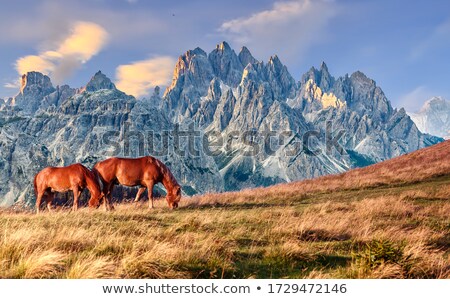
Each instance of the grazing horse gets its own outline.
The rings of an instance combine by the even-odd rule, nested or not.
[[[97,163],[92,170],[96,171],[103,184],[103,190],[105,201],[105,205],[111,205],[112,190],[115,184],[121,184],[129,187],[136,186],[140,186],[135,201],[138,201],[141,194],[148,188],[149,200],[149,206],[153,209],[153,188],[155,184],[162,183],[167,190],[167,194],[166,198],[168,205],[171,209],[177,208],[181,197],[181,188],[168,167],[156,158],[149,156],[138,158],[121,158],[113,157]]]
[[[48,209],[51,210],[51,204],[54,198],[54,192],[66,192],[72,189],[74,196],[73,209],[75,212],[78,208],[78,200],[82,191],[86,188],[90,191],[89,207],[98,207],[100,198],[102,195],[98,177],[86,167],[79,163],[64,167],[63,167],[47,167],[40,171],[34,178],[34,187],[36,198],[36,205],[37,213],[39,213],[42,199],[44,198],[47,204]]]

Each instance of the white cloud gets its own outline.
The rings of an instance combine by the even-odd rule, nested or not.
[[[72,74],[101,50],[105,44],[108,36],[107,32],[100,26],[94,23],[88,22],[76,22],[73,26],[70,33],[64,37],[56,47],[56,49],[48,50],[42,52],[37,55],[30,55],[19,58],[16,62],[16,69],[20,75],[30,71],[38,71],[51,76],[56,83],[60,83],[65,79]],[[53,42],[49,42],[48,48],[55,45]]]
[[[449,39],[450,41],[450,19],[437,26],[429,36],[424,40],[416,45],[412,50],[410,54],[410,58],[414,60],[418,59],[426,54],[426,53],[434,48],[439,48],[445,46],[445,45],[450,46]]]
[[[425,86],[418,86],[418,87],[400,97],[398,103],[397,101],[398,107],[398,108],[403,107],[406,111],[411,112],[417,112],[423,105],[427,100],[436,95],[430,90]]]
[[[8,82],[3,85],[5,88],[9,88],[14,89],[16,90],[20,88],[20,82],[18,81],[14,82]]]
[[[174,58],[167,56],[162,56],[158,57],[152,58],[146,60],[138,61],[125,65],[120,65],[116,70],[116,84],[117,88],[136,97],[144,96],[149,94],[150,89],[156,86],[165,86],[169,84],[171,79],[176,60]]]
[[[327,35],[326,28],[338,11],[338,7],[334,1],[326,0],[297,0],[295,1],[280,1],[276,2],[271,9],[258,12],[250,16],[231,20],[224,23],[220,26],[219,31],[226,38],[239,45],[247,45],[256,55],[266,57],[276,52],[280,57],[289,60],[294,63],[298,62],[305,51],[315,44],[327,40]]]

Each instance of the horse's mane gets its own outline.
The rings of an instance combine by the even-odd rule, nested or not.
[[[163,163],[159,160],[155,158],[153,158],[161,171],[164,177],[165,177],[172,183],[174,187],[179,186],[179,184],[168,167]]]
[[[83,165],[80,164],[82,169],[83,173],[87,179],[91,180],[94,183],[95,187],[98,187],[100,192],[100,187],[99,183],[98,174],[96,170],[96,169],[89,170],[88,168]]]

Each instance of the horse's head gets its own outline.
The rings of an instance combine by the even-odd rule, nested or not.
[[[103,190],[102,192],[103,184],[104,184],[99,173],[96,168],[94,168],[89,172],[92,176],[92,180],[88,183],[89,185],[88,189],[89,189],[91,193],[91,197],[89,201],[89,207],[98,208],[100,205],[102,200],[104,200],[105,196]]]
[[[177,185],[178,186],[176,186],[167,192],[166,200],[167,200],[169,207],[169,208],[173,209],[178,207],[178,204],[181,199],[181,187]]]

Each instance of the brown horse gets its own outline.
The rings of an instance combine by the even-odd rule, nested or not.
[[[167,191],[166,199],[170,208],[177,208],[181,197],[181,188],[176,180],[167,166],[157,159],[149,156],[138,158],[110,158],[100,162],[95,165],[93,170],[97,172],[103,184],[103,191],[105,199],[105,205],[111,205],[110,202],[114,185],[119,184],[131,187],[134,186],[140,186],[135,201],[138,201],[141,194],[148,188],[150,207],[153,208],[153,188],[155,184],[162,183],[165,187]]]
[[[79,163],[64,167],[47,167],[40,171],[34,178],[34,187],[36,198],[36,205],[37,213],[39,213],[42,199],[44,196],[48,209],[51,210],[51,204],[54,198],[54,192],[66,192],[72,189],[74,196],[73,209],[74,211],[78,209],[78,200],[81,193],[86,187],[89,191],[91,196],[89,202],[89,207],[98,207],[100,198],[102,195],[98,177],[86,167]]]

